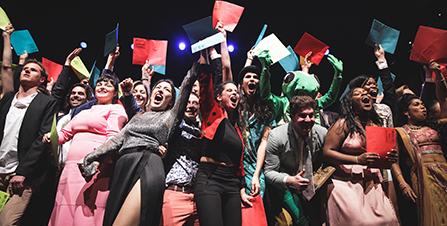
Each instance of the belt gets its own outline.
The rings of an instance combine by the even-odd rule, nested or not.
[[[189,185],[183,186],[184,185],[179,185],[174,184],[170,185],[165,189],[169,190],[181,192],[186,193],[193,193],[193,186]]]

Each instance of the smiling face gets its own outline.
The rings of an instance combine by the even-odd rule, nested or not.
[[[407,111],[403,113],[406,115],[410,115],[409,120],[411,120],[414,122],[422,122],[426,120],[427,112],[426,108],[424,104],[420,99],[415,98],[413,99],[412,99]]]
[[[365,84],[361,87],[364,88],[373,98],[374,100],[377,97],[378,93],[378,89],[376,81],[371,77],[365,82]]]
[[[239,100],[239,93],[238,93],[236,85],[232,83],[228,83],[224,85],[224,86],[221,94],[217,94],[216,98],[221,105],[223,107],[228,111],[232,111],[237,107]]]
[[[199,100],[198,96],[194,95],[195,94],[190,94],[190,96],[188,100],[188,103],[186,107],[185,113],[185,117],[192,121],[195,120],[196,116],[198,115],[199,107]]]
[[[255,73],[251,72],[247,72],[244,76],[242,82],[242,87],[247,97],[250,98],[255,94],[258,87],[259,81],[259,76]]]
[[[42,76],[41,70],[42,70],[40,66],[38,64],[34,63],[27,63],[29,64],[25,64],[21,72],[20,77],[20,83],[29,86],[38,86],[45,81],[46,77]]]
[[[117,90],[116,92],[115,88],[111,82],[103,80],[104,81],[101,81],[97,82],[95,89],[95,96],[96,96],[98,100],[98,104],[111,104],[116,94],[117,96]]]
[[[138,105],[141,109],[145,109],[145,105],[147,104],[148,98],[148,94],[147,94],[145,86],[142,84],[138,84],[133,88],[132,92],[135,100]]]
[[[370,94],[363,88],[355,88],[353,92],[352,93],[352,101],[353,109],[356,115],[368,115],[371,110],[372,110],[373,104],[373,99],[372,99]]]
[[[150,105],[150,109],[156,111],[160,111],[167,110],[168,106],[172,106],[174,101],[172,98],[172,90],[173,88],[169,82],[160,82],[153,88],[151,98]]]
[[[80,86],[75,86],[71,91],[69,98],[69,104],[71,107],[72,108],[76,107],[86,102],[86,92],[84,88]]]
[[[298,109],[297,113],[293,115],[291,115],[291,123],[292,121],[293,128],[297,133],[304,136],[308,134],[311,130],[315,122],[315,117],[314,110],[311,106],[307,106],[300,109]]]

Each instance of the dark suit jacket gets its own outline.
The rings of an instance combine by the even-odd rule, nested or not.
[[[54,113],[57,109],[57,100],[44,94],[38,93],[37,95],[30,104],[25,114],[20,128],[18,140],[18,156],[19,164],[15,172],[18,175],[24,176],[26,181],[35,187],[39,187],[43,181],[51,159],[48,150],[48,146],[42,143],[42,138],[44,134],[50,132]],[[6,117],[9,111],[10,106],[15,94],[14,92],[8,92],[4,96],[0,101],[0,143],[2,142]]]

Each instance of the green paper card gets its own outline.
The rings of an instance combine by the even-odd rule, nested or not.
[[[6,203],[10,195],[7,193],[0,190],[0,213]]]
[[[53,156],[58,167],[59,169],[59,164],[58,145],[58,141],[59,139],[57,131],[57,113],[55,113],[53,119],[53,121],[50,134],[51,150],[53,154]]]

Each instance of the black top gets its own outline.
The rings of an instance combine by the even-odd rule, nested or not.
[[[202,143],[202,156],[213,158],[214,160],[230,164],[240,165],[241,157],[243,150],[243,142],[240,137],[235,127],[228,118],[224,118],[219,125],[216,132],[213,140],[210,140],[204,137],[203,136]]]

